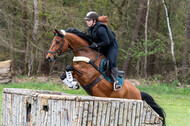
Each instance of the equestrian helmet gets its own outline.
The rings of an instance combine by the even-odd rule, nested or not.
[[[91,11],[87,13],[84,19],[87,20],[89,19],[98,20],[98,15],[95,11]]]

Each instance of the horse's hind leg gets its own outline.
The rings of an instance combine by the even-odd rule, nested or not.
[[[126,98],[129,99],[136,99],[141,100],[142,98],[141,99],[141,94],[139,90],[131,83],[129,81],[125,80],[124,83],[127,83],[125,85],[127,89],[128,92],[127,93]]]

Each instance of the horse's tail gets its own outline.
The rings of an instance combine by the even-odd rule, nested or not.
[[[157,113],[161,118],[162,116],[163,122],[163,126],[165,126],[165,117],[166,115],[163,109],[156,103],[152,97],[152,95],[151,97],[148,93],[142,92],[141,93],[142,100],[146,101],[148,105],[150,105],[152,109],[156,112],[157,112]]]

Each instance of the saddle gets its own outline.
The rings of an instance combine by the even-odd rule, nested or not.
[[[100,69],[101,73],[103,73],[104,78],[108,81],[113,84],[113,82],[111,78],[111,68],[109,64],[109,60],[107,58],[103,58],[105,59],[102,59],[100,65]],[[118,71],[118,81],[120,85],[123,85],[123,79],[124,71]]]
[[[102,59],[100,67],[100,69],[104,75],[110,78],[111,78],[111,69],[109,64],[109,60],[106,58],[104,59]],[[118,71],[118,77],[122,78],[125,72],[123,71]]]

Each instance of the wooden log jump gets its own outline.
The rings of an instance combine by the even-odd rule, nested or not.
[[[5,84],[10,83],[12,80],[13,69],[12,68],[12,61],[10,60],[6,60],[8,61],[4,61],[0,62],[0,83],[4,83]]]
[[[138,100],[119,99],[113,98],[107,98],[87,96],[79,96],[67,94],[62,92],[44,91],[37,90],[23,89],[5,88],[3,91],[2,114],[1,125],[4,126],[57,126],[161,126],[162,122],[158,114],[151,109],[147,104],[148,103]]]

